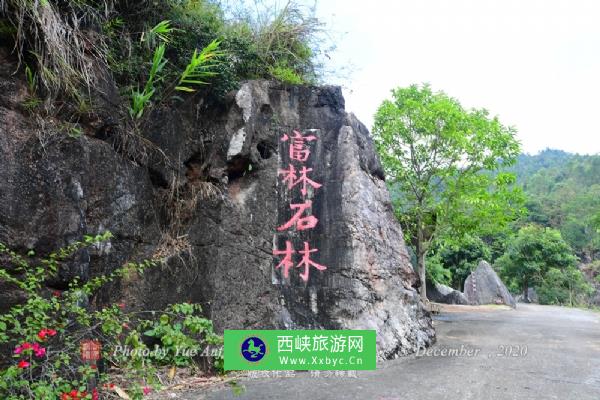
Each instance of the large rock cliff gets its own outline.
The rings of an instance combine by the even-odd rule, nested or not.
[[[165,255],[169,260],[140,277],[131,277],[106,289],[92,301],[98,303],[119,299],[131,307],[156,309],[173,302],[190,301],[200,302],[218,330],[230,328],[357,328],[378,330],[378,353],[383,359],[409,353],[432,342],[434,335],[431,321],[416,293],[417,278],[410,265],[400,229],[393,212],[380,165],[366,128],[353,115],[345,113],[343,96],[339,87],[297,87],[262,81],[248,82],[218,105],[195,100],[155,110],[142,130],[144,151],[137,156],[118,138],[133,134],[120,131],[110,104],[98,123],[82,123],[84,134],[74,138],[72,126],[56,118],[30,116],[22,106],[26,95],[26,84],[10,75],[16,67],[3,52],[0,62],[0,241],[21,252],[32,249],[41,255],[86,235],[110,230],[114,236],[109,242],[80,252],[62,269],[60,277],[47,285],[61,290],[74,275],[86,278],[111,270],[129,260]],[[288,166],[288,144],[281,137],[296,131],[316,137],[310,145],[311,179],[322,185],[308,194],[317,223],[311,230],[286,233],[275,229],[290,219],[290,204],[303,201],[289,192],[279,172]],[[288,237],[297,246],[305,241],[318,251],[310,255],[327,270],[311,269],[307,283],[300,277],[301,269],[291,268],[286,279],[272,250],[284,247]],[[18,292],[0,282],[0,308],[19,300]]]

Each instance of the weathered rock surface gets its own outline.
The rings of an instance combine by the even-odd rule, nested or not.
[[[85,278],[112,270],[127,261],[141,260],[156,254],[170,254],[167,263],[139,277],[120,282],[103,291],[94,301],[123,300],[130,306],[156,310],[170,303],[190,300],[201,303],[219,331],[229,328],[358,328],[378,330],[378,355],[387,358],[412,352],[431,343],[435,336],[429,314],[425,311],[415,289],[418,284],[407,255],[400,228],[395,219],[379,162],[367,130],[355,117],[344,112],[344,100],[338,87],[290,87],[268,82],[249,82],[219,105],[190,100],[178,108],[155,110],[143,135],[172,161],[132,161],[131,154],[125,155],[110,135],[87,126],[85,136],[70,138],[63,122],[29,119],[20,105],[26,92],[24,83],[8,76],[14,69],[1,67],[0,84],[5,90],[0,97],[0,241],[17,250],[33,249],[41,255],[86,235],[110,230],[114,236],[108,243],[80,252],[61,272],[61,276],[48,286],[60,289],[75,275]],[[314,258],[328,270],[313,270],[306,284],[293,267],[287,280],[283,278],[271,251],[281,238],[274,236],[278,225],[290,215],[278,174],[283,162],[281,136],[294,130],[316,129],[318,140],[312,145],[313,179],[324,185],[312,196],[312,211],[320,222],[310,234],[310,245],[319,250]],[[14,289],[1,287],[0,308],[19,300]],[[0,53],[0,65],[5,66],[8,59]]]
[[[470,304],[478,305],[491,304],[504,304],[515,308],[516,304],[515,300],[497,274],[487,261],[481,261],[476,269],[466,279],[464,285],[464,293]]]
[[[454,304],[465,305],[469,304],[469,303],[466,297],[463,293],[448,286],[438,283],[432,284],[428,282],[427,285],[427,296],[429,300],[434,302],[446,304]]]

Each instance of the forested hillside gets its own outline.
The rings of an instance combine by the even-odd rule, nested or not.
[[[577,155],[558,150],[552,150],[548,149],[536,155],[521,155],[513,169],[527,197],[526,206],[528,213],[524,223],[534,223],[558,229],[564,238],[570,245],[583,262],[589,262],[600,257],[600,236],[597,231],[597,216],[600,211],[600,156]]]
[[[527,288],[535,288],[540,296],[539,302],[557,304],[597,304],[600,278],[600,156],[571,154],[563,151],[547,149],[536,155],[522,154],[517,157],[516,163],[503,171],[515,174],[516,186],[522,190],[521,197],[522,213],[508,226],[483,230],[473,229],[460,236],[442,235],[436,239],[428,256],[428,280],[444,283],[461,290],[466,278],[482,259],[493,263],[513,293],[525,293]]]

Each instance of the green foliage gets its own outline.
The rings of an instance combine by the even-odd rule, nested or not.
[[[384,167],[386,178],[394,195],[395,209],[411,244],[415,246],[422,281],[425,277],[423,256],[428,252],[431,241],[437,237],[459,237],[475,231],[489,232],[507,228],[509,222],[517,218],[521,212],[522,197],[520,191],[514,184],[515,178],[509,173],[491,174],[501,168],[512,164],[519,153],[520,146],[515,137],[514,129],[505,127],[495,118],[490,118],[486,110],[465,110],[458,101],[441,92],[434,93],[428,85],[406,87],[392,90],[392,99],[383,102],[376,113],[373,131],[375,143]]]
[[[600,235],[598,231],[600,224],[600,156],[585,156],[571,154],[556,150],[546,150],[534,156],[526,155],[520,155],[518,162],[512,170],[517,174],[518,180],[523,187],[528,199],[526,206],[528,210],[528,216],[523,223],[535,223],[560,230],[564,238],[583,260],[592,260],[600,256]]]
[[[140,41],[146,43],[150,49],[154,49],[159,43],[163,43],[167,44],[171,42],[172,37],[171,37],[174,30],[171,26],[171,22],[168,20],[163,20],[156,25],[148,31],[142,34]]]
[[[581,271],[574,267],[569,267],[565,269],[550,268],[543,278],[541,283],[537,288],[540,304],[570,305],[568,306],[587,305],[589,298],[594,291],[593,287],[585,280]]]
[[[145,321],[139,325],[144,335],[160,341],[160,347],[164,351],[160,353],[152,353],[153,360],[160,365],[167,365],[188,366],[192,364],[193,360],[190,354],[201,354],[207,346],[217,346],[222,345],[222,338],[214,334],[212,322],[201,316],[202,309],[198,304],[185,303],[169,306],[157,320]]]
[[[253,34],[254,50],[264,67],[256,73],[277,78],[293,78],[298,83],[315,81],[315,67],[311,62],[313,55],[313,48],[319,48],[314,40],[322,26],[317,19],[305,12],[298,2],[292,1],[287,1],[284,6],[279,10],[263,6],[263,11],[256,20],[246,17],[246,23],[250,25]],[[279,72],[279,76],[272,74]]]
[[[433,246],[432,251],[434,254],[433,258],[437,258],[440,265],[443,269],[449,272],[451,279],[445,282],[433,279],[436,282],[443,283],[456,289],[462,291],[464,282],[470,273],[476,268],[480,261],[484,260],[489,261],[493,261],[491,247],[478,236],[466,235],[456,240],[450,240],[450,237],[443,240],[438,240]],[[431,265],[428,261],[428,271]]]
[[[270,68],[270,74],[276,79],[284,83],[293,84],[303,84],[304,82],[301,76],[292,69],[286,66],[278,65]]]
[[[33,113],[42,103],[41,99],[37,96],[38,86],[38,79],[37,74],[28,66],[30,65],[25,65],[25,76],[27,84],[28,91],[27,95],[25,99],[21,104],[24,109],[29,113]]]
[[[438,283],[450,286],[452,282],[453,274],[451,269],[445,267],[439,253],[433,252],[427,256],[426,261],[427,268],[426,271],[426,278],[428,282]]]
[[[202,85],[207,84],[207,79],[216,75],[214,71],[216,64],[216,59],[223,55],[218,50],[220,42],[215,39],[199,52],[195,49],[190,61],[181,75],[176,87],[175,90],[187,92],[194,92],[195,90],[192,85]]]
[[[244,2],[235,3],[235,9],[227,9],[223,4],[206,0],[171,0],[152,4],[142,11],[132,9],[125,4],[117,4],[116,11],[123,24],[105,24],[104,32],[110,39],[109,63],[119,82],[126,87],[139,80],[140,68],[147,56],[147,50],[152,48],[157,41],[168,42],[168,57],[170,62],[165,72],[165,81],[169,82],[180,78],[180,71],[185,70],[191,60],[198,59],[198,50],[210,46],[217,38],[222,62],[213,65],[210,91],[220,95],[238,87],[240,81],[248,79],[272,78],[291,83],[314,82],[319,77],[320,63],[316,60],[322,53],[321,48],[326,41],[321,37],[321,24],[313,15],[312,10],[305,8],[295,1],[289,1],[280,8],[258,2],[251,5]],[[144,32],[141,42],[146,46],[136,46],[135,32]],[[158,34],[168,29],[172,29],[162,39]],[[152,23],[155,28],[147,28]],[[204,75],[199,81],[206,80]]]
[[[208,0],[181,0],[122,2],[81,0],[69,2],[33,2],[26,0],[0,0],[0,34],[9,36],[14,43],[21,61],[31,62],[31,71],[37,75],[38,89],[48,101],[43,103],[49,111],[56,100],[80,103],[83,98],[95,99],[97,76],[108,69],[122,93],[129,98],[129,114],[135,121],[143,117],[149,106],[173,99],[173,91],[194,91],[210,77],[211,87],[206,89],[204,95],[221,95],[238,87],[241,80],[261,78],[275,79],[294,84],[315,82],[322,68],[319,59],[323,53],[322,46],[328,41],[322,35],[321,24],[314,16],[314,11],[292,0],[279,7],[258,1],[253,4],[241,2],[229,9],[224,3]],[[168,59],[152,85],[141,90],[139,82],[151,82],[159,45],[166,45],[163,61]],[[32,98],[24,108],[35,110],[38,104]],[[205,51],[207,47],[216,50],[212,55]],[[214,62],[218,53],[221,63]],[[164,96],[156,100],[159,92]]]
[[[156,81],[163,78],[159,75],[162,71],[167,62],[164,58],[165,49],[165,45],[161,44],[155,49],[150,70],[149,75],[143,90],[141,92],[138,90],[134,90],[131,95],[131,106],[129,112],[131,117],[135,119],[140,119],[146,107],[156,90],[155,85]]]
[[[164,42],[155,48],[149,73],[149,76],[142,91],[137,90],[133,90],[131,94],[131,105],[129,111],[130,116],[134,119],[140,119],[143,115],[145,109],[147,109],[151,99],[157,90],[156,86],[164,79],[163,71],[168,62],[165,58],[166,45],[170,40],[170,34],[174,31],[170,26],[169,21],[162,21],[148,32],[147,36],[141,40],[153,43],[159,39]],[[214,40],[199,52],[194,50],[191,59],[181,74],[177,82],[173,84],[175,90],[185,92],[195,92],[194,86],[208,84],[207,79],[216,75],[214,71],[218,58],[223,54],[218,50],[220,42]]]
[[[564,283],[568,278],[573,280],[569,283],[575,286],[570,291],[579,290],[578,281],[584,277],[577,275],[574,271],[581,275],[575,266],[577,260],[570,247],[564,240],[558,230],[532,225],[521,228],[516,236],[509,243],[505,254],[497,260],[496,264],[500,269],[505,280],[510,282],[513,287],[519,287],[525,294],[529,287],[541,288],[544,292],[544,300],[556,297],[556,302],[563,304],[564,297],[561,290],[565,289]],[[574,301],[573,296],[570,301]]]
[[[26,79],[29,92],[31,94],[35,95],[37,88],[37,77],[36,75],[27,64],[25,68]]]
[[[84,339],[100,340],[102,344],[102,359],[114,368],[120,368],[129,385],[126,389],[132,399],[141,399],[144,394],[143,387],[159,387],[160,383],[156,376],[157,368],[163,365],[190,365],[192,360],[174,356],[173,350],[179,345],[197,348],[205,344],[220,345],[222,340],[214,334],[211,322],[201,317],[199,306],[190,304],[171,305],[165,311],[125,312],[125,305],[109,305],[95,310],[88,306],[88,300],[107,283],[132,274],[140,274],[158,262],[128,263],[109,274],[97,276],[84,283],[77,277],[71,281],[67,290],[50,292],[44,283],[57,275],[60,265],[81,249],[110,239],[110,233],[96,236],[89,236],[38,260],[32,251],[23,257],[0,243],[0,255],[9,265],[0,267],[0,280],[18,287],[27,298],[0,316],[0,346],[5,349],[14,349],[12,356],[0,352],[0,397],[4,399],[52,399],[63,398],[65,393],[77,392],[80,398],[92,399],[93,393],[87,390],[87,383],[93,379],[103,387],[111,378],[107,371],[94,369],[80,359],[80,342]],[[143,351],[149,349],[143,339],[143,331],[159,340],[168,350],[166,358],[154,358]],[[213,357],[217,369],[222,367],[222,357]]]
[[[592,224],[596,229],[597,233],[599,233],[600,235],[600,212],[599,212],[592,216]]]

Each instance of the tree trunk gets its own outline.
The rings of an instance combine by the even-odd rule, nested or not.
[[[416,245],[417,267],[418,272],[421,283],[420,290],[421,299],[424,303],[427,301],[426,290],[426,274],[425,257],[424,240],[424,235],[421,218],[418,218],[417,223],[417,238]]]
[[[523,301],[526,303],[530,303],[530,300],[528,296],[528,282],[526,279],[523,283]]]
[[[425,252],[421,250],[417,252],[417,260],[419,276],[421,282],[420,293],[422,301],[427,301],[426,290],[426,279]]]

